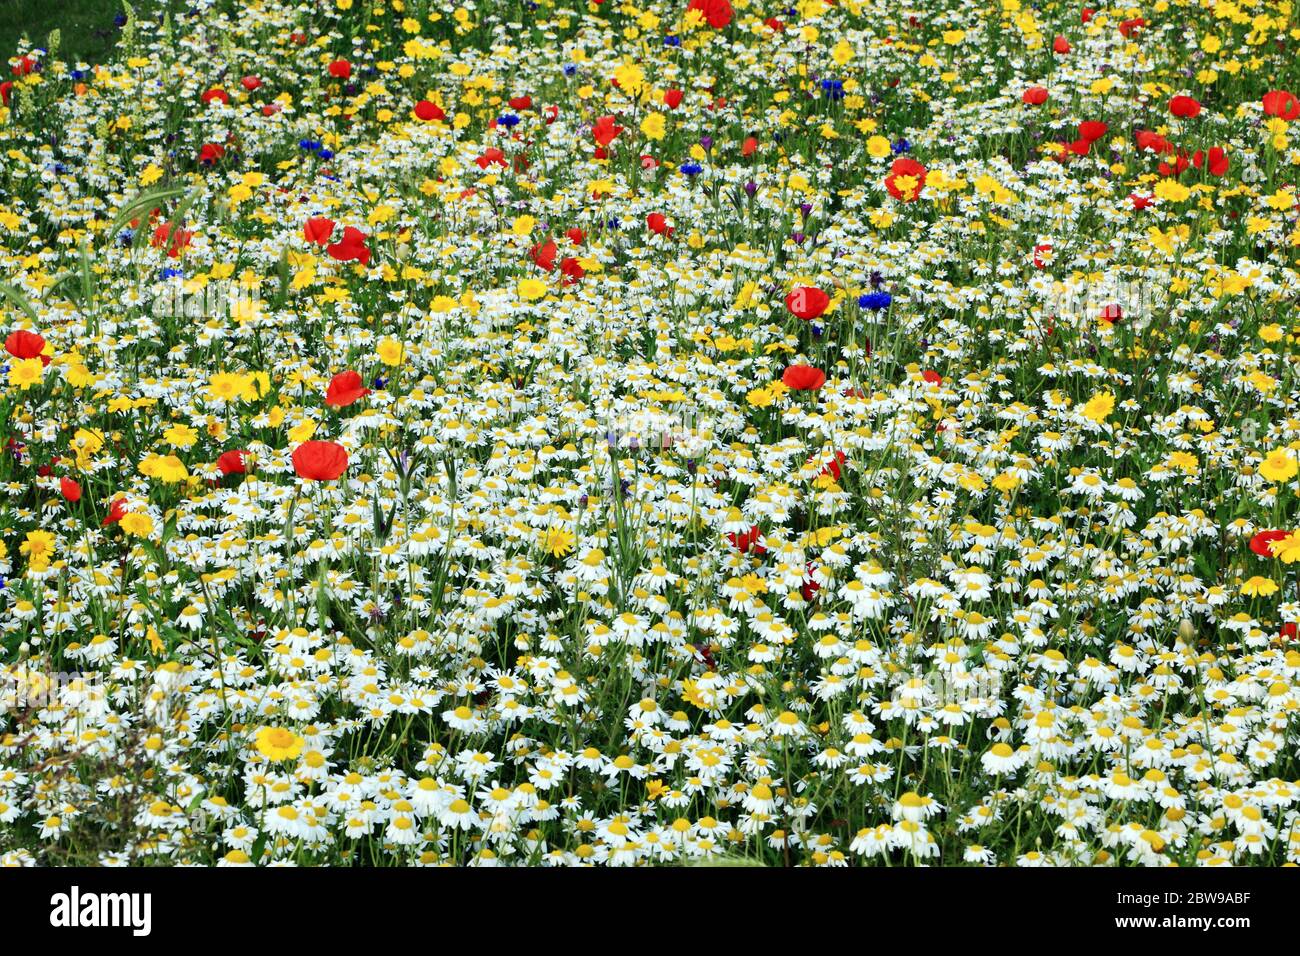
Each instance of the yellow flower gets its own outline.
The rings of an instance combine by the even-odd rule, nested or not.
[[[1008,492],[1013,490],[1021,484],[1021,479],[1013,471],[1006,471],[997,475],[992,482],[994,488],[1003,492]]]
[[[536,221],[534,217],[530,215],[521,215],[514,220],[512,224],[512,231],[515,236],[528,236],[534,230]]]
[[[197,432],[191,427],[182,423],[171,425],[163,434],[164,440],[175,447],[182,448],[187,448],[195,444],[198,438]]]
[[[310,439],[318,427],[318,423],[313,419],[306,419],[298,425],[289,430],[288,435],[289,441],[294,444],[298,444]]]
[[[64,373],[67,381],[73,388],[85,388],[94,383],[96,378],[86,365],[80,362],[73,362],[67,366]]]
[[[1250,578],[1242,584],[1240,590],[1245,595],[1253,597],[1257,596],[1264,597],[1279,591],[1276,583],[1270,579],[1257,575]]]
[[[255,745],[258,752],[272,761],[282,761],[296,758],[305,746],[305,739],[288,729],[268,726],[260,729],[255,736]]]
[[[649,139],[658,141],[664,139],[666,127],[664,115],[656,112],[650,112],[643,120],[640,125],[641,132]]]
[[[546,530],[542,537],[541,547],[546,552],[554,557],[558,557],[566,554],[573,550],[576,540],[575,535],[566,529],[559,527],[553,527]]]
[[[245,397],[253,386],[252,377],[246,374],[223,372],[217,372],[210,377],[207,392],[209,397],[228,401],[233,399]]]
[[[522,280],[518,283],[517,290],[520,297],[528,301],[535,301],[545,296],[547,292],[546,284],[541,280],[533,278],[527,278]]]
[[[120,519],[119,524],[125,534],[136,537],[145,538],[149,537],[153,531],[153,520],[148,514],[140,513],[127,513]]]
[[[1113,411],[1115,406],[1115,396],[1108,391],[1099,393],[1091,398],[1082,409],[1082,414],[1087,418],[1099,424],[1103,423]]]
[[[1288,449],[1278,449],[1271,452],[1259,467],[1259,473],[1271,482],[1281,482],[1288,481],[1295,476],[1300,469],[1293,454]]]
[[[404,355],[404,347],[402,343],[392,338],[386,338],[379,343],[376,351],[379,358],[384,364],[394,367],[402,362]]]
[[[41,382],[43,378],[44,366],[41,360],[37,358],[19,359],[12,362],[8,375],[9,384],[23,390]]]
[[[160,456],[152,453],[139,464],[139,471],[147,476],[156,478],[166,483],[174,483],[184,480],[189,474],[185,464],[175,455]]]
[[[55,537],[52,533],[40,530],[34,530],[27,533],[24,541],[20,546],[20,552],[28,557],[31,569],[37,571],[43,571],[48,568],[54,551]]]
[[[1170,202],[1180,202],[1186,200],[1190,195],[1190,189],[1172,178],[1165,178],[1155,187],[1154,194],[1159,200]]]
[[[1300,560],[1300,533],[1292,533],[1285,538],[1270,542],[1269,546],[1274,556],[1286,564],[1290,564]]]

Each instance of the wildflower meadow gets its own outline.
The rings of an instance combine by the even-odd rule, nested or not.
[[[1154,0],[1089,8],[1059,0],[351,0],[154,0],[103,9],[112,41],[87,63],[54,30],[3,49],[0,96],[0,864],[223,866],[1278,866],[1300,862],[1300,203],[1300,24],[1292,0]]]

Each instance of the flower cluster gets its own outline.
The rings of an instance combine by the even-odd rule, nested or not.
[[[1299,158],[1292,4],[1273,0],[1110,7],[934,0],[920,13],[881,0],[730,0],[430,5],[391,0],[204,0],[166,19],[127,19],[111,63],[68,62],[53,43],[13,51],[0,93],[0,339],[0,863],[631,865],[742,858],[767,864],[1206,865],[1300,862],[1300,642]]]

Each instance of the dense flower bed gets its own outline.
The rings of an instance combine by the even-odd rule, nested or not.
[[[1300,860],[1297,448],[1297,265],[1297,30],[1290,0],[1122,5],[933,0],[914,9],[874,0],[538,3],[201,2],[160,22],[128,17],[112,63],[69,63],[56,45],[14,51],[0,95],[0,330],[6,351],[0,383],[0,861],[9,863],[394,864],[649,864],[717,858],[778,864],[1276,864]]]

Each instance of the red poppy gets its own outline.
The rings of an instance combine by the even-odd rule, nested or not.
[[[5,81],[0,84],[0,103],[9,107],[11,100],[11,93],[14,85],[12,81]]]
[[[785,304],[790,313],[802,320],[809,321],[817,318],[824,314],[830,303],[830,298],[828,294],[818,288],[809,286],[800,286],[793,289],[785,298]]]
[[[225,153],[225,148],[219,144],[207,143],[201,147],[198,157],[198,162],[202,165],[213,165],[221,159]]]
[[[804,582],[801,587],[801,593],[806,601],[812,601],[817,592],[821,590],[821,585],[812,577],[813,566],[810,562],[806,567]]]
[[[306,221],[303,232],[306,241],[319,245],[324,245],[328,243],[336,225],[335,221],[322,217],[313,217]]]
[[[1127,38],[1131,37],[1134,32],[1140,28],[1147,26],[1147,21],[1143,18],[1135,18],[1120,22],[1118,29],[1120,34]]]
[[[371,393],[370,389],[366,388],[359,373],[353,370],[337,373],[332,379],[325,395],[325,403],[336,408],[346,407]]]
[[[922,164],[908,157],[902,157],[894,161],[884,183],[888,191],[894,198],[907,202],[916,200],[924,187],[928,171]],[[913,179],[914,184],[904,187],[898,183],[901,178]]]
[[[741,153],[742,157],[749,157],[758,149],[758,140],[752,136],[748,136],[743,142],[741,148]]]
[[[1056,54],[1061,55],[1065,55],[1071,53],[1071,47],[1067,40],[1062,36],[1058,35],[1053,39],[1053,49]]]
[[[514,110],[522,112],[528,110],[532,107],[532,101],[530,96],[521,96],[513,97],[508,100],[508,105]]]
[[[240,80],[241,84],[246,91],[251,92],[255,91],[263,85],[259,77],[252,75],[246,75]]]
[[[1045,268],[1047,264],[1047,257],[1053,252],[1053,245],[1044,243],[1034,245],[1032,261],[1035,267],[1039,269]]]
[[[37,63],[34,58],[30,56],[23,56],[16,64],[11,67],[12,74],[16,76],[24,76],[33,72]]]
[[[246,450],[231,450],[223,453],[217,460],[216,465],[223,475],[247,474]]]
[[[474,162],[482,169],[486,169],[489,165],[496,164],[504,168],[509,167],[503,151],[495,147],[490,147]]]
[[[1049,93],[1046,88],[1039,86],[1033,86],[1026,89],[1022,94],[1022,101],[1029,105],[1041,105],[1047,101]]]
[[[370,262],[371,253],[365,243],[368,236],[354,227],[346,227],[342,238],[340,242],[329,245],[326,250],[329,256],[339,261],[357,261],[366,266]]]
[[[565,235],[573,245],[582,245],[585,240],[585,233],[581,229],[574,227],[566,231]]]
[[[291,457],[296,474],[303,479],[318,481],[328,481],[338,479],[347,468],[349,460],[347,451],[339,444],[329,441],[312,440],[303,443],[294,450]]]
[[[215,87],[208,90],[201,95],[201,99],[205,104],[209,104],[215,100],[225,104],[229,104],[230,100],[229,94],[223,89],[219,87]]]
[[[414,108],[414,113],[417,118],[426,122],[439,121],[444,120],[446,115],[444,110],[436,104],[428,100],[421,100]]]
[[[1169,109],[1172,115],[1181,118],[1193,118],[1200,114],[1201,104],[1192,97],[1184,95],[1173,96],[1169,102]]]
[[[666,219],[662,213],[653,213],[647,216],[647,226],[651,231],[657,235],[666,235],[671,236],[674,231],[675,227],[668,225]]]
[[[759,542],[762,536],[760,526],[754,525],[749,531],[728,533],[727,537],[731,544],[741,553],[752,553],[756,555],[766,554],[766,548]]]
[[[1085,24],[1089,22],[1094,16],[1096,11],[1091,8],[1083,8],[1081,11],[1081,22]]]
[[[193,237],[192,231],[174,227],[170,224],[162,224],[155,229],[151,240],[151,245],[156,248],[168,245],[167,254],[169,258],[178,258],[183,251],[188,248]]]
[[[1101,121],[1084,121],[1078,124],[1078,131],[1080,138],[1085,140],[1090,143],[1099,139],[1108,133],[1108,125]]]
[[[836,481],[840,480],[842,473],[842,467],[847,460],[844,452],[837,450],[830,459],[818,473],[818,477],[824,476],[828,476]],[[816,460],[815,456],[807,461],[808,464],[814,464]]]
[[[568,285],[578,281],[585,276],[585,271],[577,258],[571,257],[566,257],[561,261],[560,268],[562,273],[565,277],[564,284]]]
[[[1192,163],[1198,169],[1205,167],[1214,177],[1223,177],[1230,169],[1230,160],[1222,147],[1213,147],[1207,152],[1198,150],[1193,156]]]
[[[1267,93],[1262,97],[1262,104],[1265,115],[1278,117],[1288,122],[1300,118],[1300,98],[1289,92],[1281,90],[1275,90]]]
[[[5,339],[4,346],[8,353],[18,359],[29,359],[41,357],[47,343],[40,334],[21,329],[12,333]]]
[[[733,19],[733,11],[730,0],[690,0],[687,7],[688,11],[695,10],[700,12],[709,26],[716,30],[724,29]]]
[[[351,78],[352,68],[351,63],[345,59],[340,59],[330,63],[327,68],[329,75],[336,78],[345,80]]]
[[[1100,308],[1099,318],[1108,323],[1113,324],[1123,318],[1123,308],[1117,304],[1109,304]]]
[[[1152,206],[1154,200],[1152,195],[1141,195],[1133,192],[1129,198],[1135,210],[1141,210],[1146,209]]]
[[[75,503],[81,500],[83,492],[79,483],[73,479],[65,476],[60,479],[60,490],[64,498],[71,503]]]
[[[120,521],[126,514],[126,499],[120,496],[113,499],[110,503],[108,512],[101,525],[107,527]]]
[[[805,364],[797,364],[788,367],[782,375],[782,382],[790,389],[796,391],[815,391],[821,388],[826,382],[826,375],[822,370]]]
[[[1268,530],[1255,534],[1249,542],[1249,547],[1252,552],[1263,557],[1270,558],[1275,556],[1271,547],[1272,542],[1279,541],[1289,537],[1291,532],[1283,530]]]
[[[663,101],[669,110],[675,110],[680,104],[684,95],[682,90],[674,88],[670,88],[663,93]]]
[[[923,380],[931,384],[940,384],[944,381],[942,375],[936,371],[932,370],[925,370],[922,374]]]
[[[624,129],[616,123],[614,115],[605,115],[598,119],[592,128],[592,133],[595,140],[600,147],[608,147],[613,141]]]
[[[1136,144],[1140,152],[1148,150],[1158,154],[1165,154],[1174,152],[1172,144],[1162,136],[1151,131],[1140,130],[1135,133]]]
[[[555,269],[555,261],[558,251],[556,244],[552,239],[548,238],[545,242],[534,245],[529,252],[529,258],[539,267],[549,272]]]
[[[1168,162],[1161,162],[1158,167],[1158,171],[1162,176],[1175,177],[1179,175],[1188,168],[1190,162],[1186,152],[1180,150],[1177,154],[1175,160],[1172,164]]]

